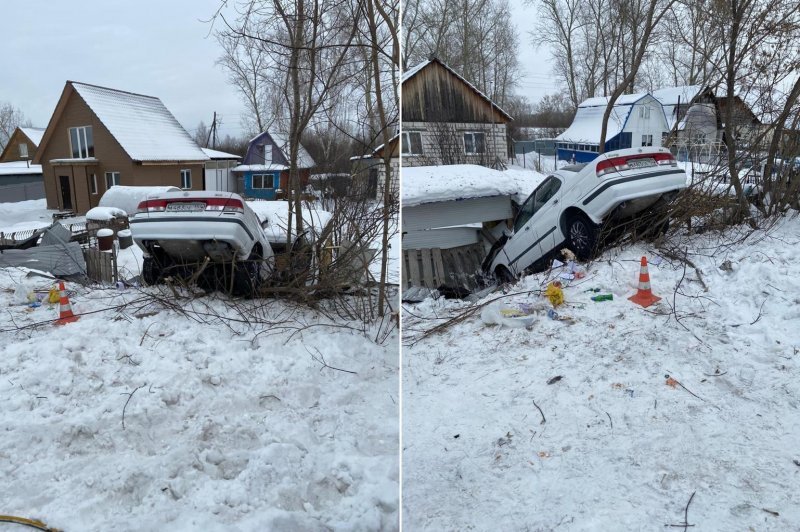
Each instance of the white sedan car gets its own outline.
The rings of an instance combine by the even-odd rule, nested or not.
[[[142,279],[147,284],[154,284],[164,277],[173,273],[183,277],[191,277],[198,268],[207,268],[210,264],[222,286],[233,286],[233,292],[238,295],[250,295],[256,286],[272,274],[274,267],[273,251],[256,215],[243,199],[235,193],[204,191],[184,191],[153,194],[139,204],[137,214],[129,219],[133,240],[144,252]]]
[[[675,198],[680,190],[686,188],[686,172],[678,167],[674,157],[665,147],[646,147],[621,150],[601,155],[592,162],[564,167],[546,178],[524,202],[514,222],[513,232],[500,238],[494,245],[484,263],[484,270],[504,281],[518,277],[527,268],[537,269],[542,266],[549,256],[565,244],[581,259],[588,259],[596,249],[601,227],[604,222],[630,219],[650,210],[657,209]]]

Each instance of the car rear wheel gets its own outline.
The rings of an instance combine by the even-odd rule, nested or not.
[[[260,268],[262,259],[260,250],[254,248],[246,260],[235,263],[232,295],[242,297],[254,297],[260,285]]]
[[[161,270],[160,266],[153,257],[146,257],[143,259],[142,272],[142,280],[144,285],[149,286],[157,284],[161,276]]]
[[[574,215],[568,223],[567,236],[570,248],[580,260],[587,260],[592,257],[597,247],[598,231],[597,226],[590,221],[585,215]]]

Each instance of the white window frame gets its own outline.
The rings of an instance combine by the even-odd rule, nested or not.
[[[116,186],[120,185],[121,179],[120,172],[105,172],[106,190],[110,189],[112,185],[113,186],[117,185]]]
[[[72,127],[68,128],[68,135],[70,147],[70,155],[74,158],[84,159],[94,157],[94,150],[92,126],[81,126],[79,127]],[[73,145],[72,132],[74,129],[78,143],[77,151],[79,156],[75,158],[75,146]],[[92,136],[92,141],[90,144],[88,137]],[[89,134],[87,136],[87,130]]]
[[[402,134],[401,151],[403,156],[416,156],[424,154],[424,149],[422,139],[422,131],[410,130],[412,131],[403,131]],[[413,152],[413,143],[411,140],[411,135],[419,136],[419,145],[420,149],[419,153]]]
[[[192,188],[191,169],[180,169],[181,183],[181,189],[185,190],[189,190]]]
[[[26,143],[22,142],[18,145],[19,152],[19,156],[22,158],[28,158],[29,156],[28,147]]]
[[[97,178],[95,173],[91,174],[90,184],[91,192],[92,195],[97,195],[98,193]]]
[[[463,133],[464,153],[467,155],[482,155],[486,153],[486,134],[481,131],[466,131]],[[483,151],[468,151],[467,148],[467,137],[468,135],[472,137],[472,141],[473,147],[477,150],[476,135],[483,135]]]
[[[251,181],[251,188],[255,190],[274,190],[274,176],[271,174],[253,174]],[[261,186],[256,186],[256,178],[259,178]],[[263,186],[267,178],[269,178],[268,182],[270,186]]]
[[[268,165],[272,164],[272,156],[273,152],[271,143],[268,143],[264,145],[264,151],[263,155],[264,159],[264,165]]]
[[[651,134],[643,134],[642,137],[641,142],[641,146],[645,147],[646,146],[653,146],[653,135]]]

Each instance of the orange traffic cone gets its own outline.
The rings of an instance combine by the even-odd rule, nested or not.
[[[636,294],[628,298],[631,301],[644,307],[647,307],[660,300],[660,297],[653,295],[651,288],[646,257],[643,256],[641,260],[641,264],[638,290]]]
[[[59,318],[55,323],[58,325],[64,325],[78,320],[80,316],[75,316],[72,311],[71,306],[65,291],[65,286],[63,281],[59,281],[60,302],[59,309],[60,314]]]

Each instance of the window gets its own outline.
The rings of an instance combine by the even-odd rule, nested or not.
[[[180,169],[181,179],[181,189],[192,189],[191,170],[189,169]]]
[[[111,187],[116,185],[120,185],[120,172],[105,172],[106,187],[107,189]]]
[[[650,117],[650,107],[646,106],[640,106],[639,109],[639,116],[640,118],[649,119]]]
[[[652,134],[648,134],[646,135],[642,135],[642,141],[641,145],[644,146],[652,146],[653,144],[653,136]]]
[[[72,158],[85,158],[94,157],[94,151],[92,127],[90,126],[84,126],[82,127],[75,127],[69,128],[69,135],[71,148]]]
[[[96,174],[91,174],[90,179],[90,190],[92,195],[96,195],[98,192],[97,185],[97,181]]]
[[[26,143],[20,143],[18,147],[19,149],[19,156],[22,158],[28,158],[28,147]]]
[[[464,142],[465,154],[481,154],[485,153],[485,135],[481,132],[464,132]]]
[[[264,145],[264,161],[265,165],[271,164],[272,162],[272,143],[268,143]]]
[[[252,177],[252,189],[273,189],[273,176],[269,174],[254,174]]]
[[[401,148],[402,150],[402,155],[423,155],[423,150],[422,143],[421,132],[417,131],[403,131],[402,136]]]
[[[550,176],[527,198],[515,220],[514,225],[515,232],[521,229],[535,213],[553,197],[560,188],[561,182],[556,176]]]

